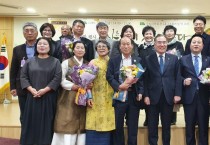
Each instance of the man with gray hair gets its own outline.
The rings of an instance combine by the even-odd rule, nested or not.
[[[95,44],[100,40],[105,40],[110,44],[110,48],[109,53],[110,51],[109,55],[111,58],[111,54],[113,46],[113,45],[115,41],[111,39],[108,35],[108,32],[109,28],[107,24],[103,22],[99,22],[96,26],[96,29],[99,36],[100,37],[94,40],[92,40],[93,44],[94,51],[95,49]],[[98,55],[96,51],[95,50],[95,59]]]
[[[24,106],[25,106],[27,95],[26,96],[26,91],[21,89],[20,80],[20,74],[21,70],[25,63],[27,59],[29,59],[33,57],[34,56],[36,39],[38,34],[37,27],[37,25],[31,22],[28,22],[23,25],[23,34],[26,40],[27,41],[23,44],[22,44],[15,47],[14,46],[12,59],[10,73],[10,86],[11,94],[14,96],[18,96],[19,105],[20,109],[20,121],[22,126],[23,120]]]

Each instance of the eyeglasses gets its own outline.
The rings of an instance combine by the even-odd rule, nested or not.
[[[50,30],[45,30],[44,28],[43,32],[47,32],[52,33],[52,31]]]
[[[162,45],[160,44],[166,45],[167,43],[167,41],[158,41],[154,42],[157,43],[158,45]]]
[[[33,34],[37,31],[34,29],[24,29],[24,33],[29,33]]]
[[[105,45],[98,45],[97,48],[107,48],[107,46]]]

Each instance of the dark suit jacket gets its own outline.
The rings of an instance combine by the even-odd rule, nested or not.
[[[120,91],[118,89],[121,83],[119,82],[120,68],[121,63],[122,59],[122,55],[118,55],[117,57],[111,58],[110,59],[108,65],[106,76],[106,78],[109,83],[114,90],[116,92]],[[140,78],[135,85],[134,83],[131,88],[133,89],[136,94],[137,97],[137,94],[143,94],[143,82],[141,78]],[[134,64],[141,63],[141,59],[140,58],[133,55],[132,56],[132,64]],[[140,105],[140,103],[135,99],[137,98],[131,98],[135,101],[133,101],[135,105]]]
[[[201,53],[202,53],[202,55],[210,56],[210,36],[204,32],[202,35],[203,37],[204,47]],[[192,38],[188,39],[185,46],[185,50],[184,55],[187,55],[191,53],[190,47],[191,39]]]
[[[184,56],[180,59],[181,74],[183,78],[183,80],[186,78],[192,78],[192,81],[190,86],[184,86],[183,88],[183,92],[182,103],[185,104],[191,104],[194,98],[196,90],[197,90],[197,83],[199,86],[199,96],[202,101],[202,102],[206,102],[210,101],[208,100],[210,95],[209,90],[210,87],[207,85],[201,84],[199,79],[197,76],[194,68],[191,54]],[[210,57],[209,57],[202,55],[202,67],[200,72],[201,74],[203,69],[204,70],[208,67],[210,67]]]
[[[85,44],[85,50],[86,50],[85,54],[83,58],[88,61],[92,61],[90,60],[94,59],[94,50],[92,41],[84,37],[81,37],[81,41]]]
[[[159,63],[157,56],[158,55],[154,52],[146,58],[145,63],[146,69],[144,79],[145,88],[145,92],[144,96],[148,96],[150,99],[150,103],[153,104],[157,104],[159,101],[162,91],[164,92],[168,104],[172,105],[173,103],[174,96],[181,96],[181,91],[182,87],[181,80],[180,69],[179,62],[177,56],[165,53],[165,62],[164,67],[163,74],[161,74]]]
[[[13,49],[13,53],[11,65],[10,72],[10,90],[16,89],[17,90],[17,94],[18,96],[22,96],[26,95],[26,91],[24,90],[22,90],[20,83],[20,78],[21,66],[21,62],[23,59],[23,57],[26,61],[28,58],[27,59],[26,48],[26,44],[22,44],[22,45],[17,46]]]
[[[56,58],[61,62],[62,62],[62,54],[60,41],[57,41],[51,40],[52,46],[51,45],[52,49],[51,52],[52,50],[52,56]]]

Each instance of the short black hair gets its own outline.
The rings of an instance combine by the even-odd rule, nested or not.
[[[54,26],[52,24],[48,23],[44,23],[40,28],[40,33],[43,37],[43,33],[42,35],[44,29],[47,27],[49,27],[51,29],[52,33],[52,38],[54,36],[56,32]]]
[[[169,25],[165,26],[163,33],[165,36],[166,31],[172,29],[173,30],[175,35],[176,35],[177,29],[177,28],[172,25]]]
[[[126,30],[129,28],[132,30],[133,34],[133,39],[135,39],[135,31],[132,25],[126,25],[122,28],[121,32],[121,36],[120,34],[121,38],[123,38],[123,36]]]
[[[47,41],[49,45],[50,50],[49,51],[48,53],[51,57],[52,55],[52,43],[50,39],[45,37],[39,37],[36,42],[35,47],[35,56],[37,56],[39,54],[37,50],[37,45],[39,41],[43,39]]]
[[[194,34],[191,38],[191,40],[190,38],[191,42],[194,37],[200,37],[202,40],[203,45],[204,43],[204,37],[200,34]]]
[[[77,19],[75,21],[74,19],[72,26],[75,26],[76,24],[77,23],[81,23],[85,28],[85,22],[81,20]]]
[[[145,26],[142,31],[142,35],[144,36],[147,31],[151,30],[152,31],[154,36],[156,35],[156,29],[155,31],[154,27],[150,26]]]
[[[203,16],[200,15],[198,16],[193,19],[193,24],[196,20],[200,20],[203,21],[203,22],[206,26],[206,18]]]
[[[109,51],[111,47],[110,48],[110,43],[105,40],[100,40],[96,43],[95,48],[96,52],[97,51],[97,47],[99,43],[102,43],[106,45]]]
[[[85,43],[81,41],[75,41],[73,44],[72,50],[73,49],[74,51],[74,49],[78,43],[82,43],[84,46],[85,49]]]

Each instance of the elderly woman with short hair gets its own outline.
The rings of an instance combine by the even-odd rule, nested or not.
[[[106,79],[106,74],[109,58],[108,54],[110,49],[110,46],[108,42],[104,40],[99,40],[96,44],[95,48],[98,54],[98,58],[94,59],[90,62],[90,65],[98,66],[99,70],[99,71],[93,85],[92,92],[92,96],[93,97],[88,100],[88,106],[86,116],[86,145],[110,145],[111,139],[111,133],[115,128],[115,122],[114,109],[112,106],[112,102],[113,90],[109,84]]]

